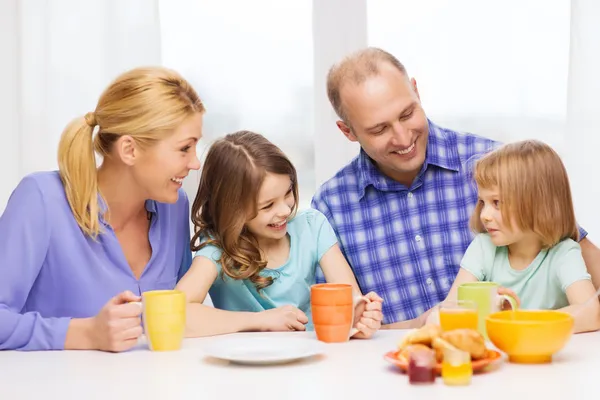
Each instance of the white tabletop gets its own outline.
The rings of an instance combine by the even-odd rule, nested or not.
[[[528,398],[532,400],[563,399],[600,399],[600,332],[574,335],[564,349],[556,355],[552,363],[544,365],[517,365],[504,362],[496,370],[474,376],[469,387],[447,387],[439,377],[433,385],[423,386],[409,385],[407,377],[383,359],[384,353],[394,349],[405,331],[380,331],[372,340],[352,340],[347,343],[325,345],[325,354],[289,364],[276,366],[244,366],[205,357],[203,350],[210,342],[219,338],[186,339],[182,350],[175,352],[150,352],[144,345],[121,354],[81,351],[41,352],[0,352],[0,399],[102,399],[245,399],[303,399],[415,399],[430,395],[432,399],[517,399]],[[236,334],[238,338],[253,335],[274,338],[278,335],[296,335],[314,339],[314,333],[246,333]]]

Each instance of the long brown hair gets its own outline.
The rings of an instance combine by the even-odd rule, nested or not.
[[[479,188],[498,188],[501,204],[502,220],[510,230],[514,221],[520,231],[531,231],[538,235],[544,248],[549,248],[567,238],[577,241],[579,237],[568,176],[565,168],[558,154],[548,145],[536,140],[527,140],[504,145],[481,158],[475,165],[474,178]],[[471,217],[471,227],[477,233],[484,233],[485,229],[480,218],[482,205],[478,203]]]
[[[259,248],[257,238],[245,228],[245,223],[257,215],[257,196],[266,173],[288,175],[292,183],[292,192],[295,199],[291,217],[297,212],[298,198],[297,172],[285,154],[275,145],[259,134],[247,131],[238,131],[216,141],[210,148],[205,159],[198,191],[193,204],[191,214],[195,232],[191,242],[191,250],[196,251],[211,243],[222,250],[221,262],[222,273],[234,279],[249,279],[259,291],[272,284],[274,278],[260,276],[260,271],[267,266],[266,256]]]
[[[170,134],[187,118],[196,113],[204,112],[204,107],[199,97],[190,84],[174,71],[160,67],[150,67],[133,69],[121,75],[111,83],[101,96],[94,111],[73,120],[64,130],[59,143],[58,156],[59,173],[64,186],[67,199],[74,217],[82,231],[93,239],[100,233],[97,170],[95,152],[102,156],[109,155],[113,144],[123,135],[129,135],[142,147],[147,147]],[[97,135],[92,137],[97,126]]]

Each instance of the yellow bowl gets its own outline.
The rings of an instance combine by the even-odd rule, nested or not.
[[[518,310],[514,311],[503,311],[491,314],[486,319],[486,328],[489,339],[496,347],[507,354],[510,362],[519,363],[546,363],[551,361],[553,355],[564,347],[573,333],[574,319],[570,314],[554,310]]]

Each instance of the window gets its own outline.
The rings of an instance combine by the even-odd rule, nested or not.
[[[312,102],[313,92],[312,2],[308,1],[287,2],[263,0],[243,1],[232,0],[181,2],[170,0],[160,2],[160,11],[163,65],[178,70],[194,85],[208,110],[204,122],[204,137],[198,149],[204,151],[212,141],[234,131],[245,129],[261,133],[277,145],[288,155],[298,171],[301,209],[308,207],[315,190]],[[189,196],[195,196],[196,184],[186,186]]]
[[[512,0],[501,2],[483,2],[476,0],[445,1],[437,0],[422,2],[403,0],[392,2],[384,0],[368,0],[368,44],[388,50],[404,63],[410,75],[416,78],[424,108],[433,121],[454,129],[464,130],[506,141],[537,137],[559,147],[565,126],[566,117],[570,22],[570,1]]]

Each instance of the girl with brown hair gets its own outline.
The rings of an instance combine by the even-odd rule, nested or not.
[[[241,130],[215,142],[207,154],[197,195],[192,208],[192,221],[196,225],[191,247],[197,253],[189,271],[176,286],[186,292],[190,304],[188,308],[188,336],[202,336],[251,330],[264,331],[304,330],[311,327],[310,286],[315,283],[317,267],[321,267],[328,282],[351,284],[358,295],[360,290],[351,269],[340,250],[333,229],[323,214],[313,209],[298,212],[298,190],[296,169],[280,149],[259,134]],[[354,337],[368,338],[381,326],[381,298],[374,293],[366,295],[368,302],[356,311],[355,327],[360,331]],[[215,309],[202,305],[207,293],[211,296]]]

